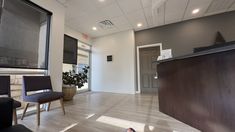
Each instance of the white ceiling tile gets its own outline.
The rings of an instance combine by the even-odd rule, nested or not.
[[[99,0],[90,0],[97,8],[102,8],[108,6],[110,4],[115,3],[115,0],[104,0],[104,2],[100,2]],[[89,0],[88,0],[88,1],[89,1]]]
[[[93,3],[89,0],[70,0],[65,3],[65,4],[67,7],[67,9],[72,8],[70,7],[75,8],[78,10],[81,10],[89,12],[90,11],[97,10],[97,9],[94,3]]]
[[[131,29],[133,29],[131,25],[127,23],[125,24],[124,24],[117,26],[117,28],[119,31],[123,31]]]
[[[93,37],[97,37],[106,35],[126,30],[133,29],[136,31],[163,25],[166,24],[178,22],[184,20],[201,17],[207,15],[215,14],[215,13],[228,11],[235,10],[235,0],[215,0],[211,3],[212,0],[167,0],[164,4],[164,0],[105,0],[105,2],[100,2],[97,0],[58,0],[61,4],[65,5],[66,9],[66,25],[80,32],[85,33]],[[101,29],[98,24],[101,21],[106,19],[111,20],[114,24],[114,28],[110,29]],[[192,10],[196,8],[200,8],[200,12],[196,15],[192,15]],[[157,1],[161,1],[160,5],[153,9],[152,3]],[[140,28],[137,28],[137,23],[141,23],[144,25]],[[92,28],[94,26],[96,26],[98,30],[93,32]],[[207,13],[207,7],[210,7]]]
[[[150,27],[157,26],[154,24],[153,17],[152,16],[148,16],[147,18],[146,16],[147,22],[147,26]]]
[[[120,31],[129,30],[127,29],[132,29],[132,26],[129,22],[125,16],[122,16],[113,18],[109,19],[111,20],[116,28]]]
[[[57,0],[60,4],[64,5],[67,1],[68,0]]]
[[[228,10],[228,9],[231,5],[232,4],[234,3],[234,0],[213,0],[213,1],[209,8],[207,13],[205,14],[208,15],[224,12]]]
[[[127,15],[127,18],[130,23],[133,27],[136,27],[137,23],[142,23],[143,25],[143,27],[148,25],[147,24],[145,17],[144,12],[142,9],[140,10],[133,12],[125,14]]]
[[[158,26],[166,24],[165,23],[165,15],[166,3],[165,5],[160,7],[159,10],[159,12],[157,20],[158,23],[157,24]]]
[[[144,12],[147,20],[148,27],[151,28],[155,26],[163,25],[164,23],[164,7],[165,9],[164,5],[162,6],[161,6],[156,10],[152,10],[152,6],[144,8]]]
[[[108,29],[102,31],[105,33],[113,33],[118,31],[118,28],[115,27],[113,28]]]
[[[99,10],[103,13],[101,14],[104,14],[106,17],[111,18],[121,16],[123,15],[123,13],[117,4],[118,3],[113,3],[111,4],[110,4]]]
[[[69,26],[72,27],[70,26],[77,28],[82,29],[80,30],[87,31],[92,30],[93,25],[94,26],[98,26],[96,24],[91,22],[87,23],[78,23],[75,19],[75,21],[68,22],[67,24],[71,25]]]
[[[233,3],[230,8],[229,11],[231,11],[235,10],[235,3]]]
[[[188,2],[188,0],[169,0],[169,2],[168,0],[166,4],[165,15],[165,24],[167,24],[175,22],[181,21],[184,15],[185,10]]]
[[[120,17],[111,18],[110,21],[111,19],[111,23],[112,21],[114,25],[117,26],[124,25],[125,24],[129,24],[129,23],[126,17],[122,16],[118,16]]]
[[[98,10],[94,5],[95,4],[89,4],[92,2],[90,2],[86,0],[87,1],[79,0],[68,0],[65,4],[67,8],[66,9],[66,19],[73,19],[78,18],[89,17],[91,13],[92,14],[97,13],[97,9]],[[98,13],[100,13],[99,11]]]
[[[116,28],[112,28],[114,29],[105,30],[101,30],[93,31],[94,32],[90,31],[90,35],[91,33],[93,37],[99,37],[111,34],[115,33],[120,32],[120,30]]]
[[[98,37],[103,36],[104,33],[99,31],[94,32],[93,30],[93,32],[91,31],[86,33],[88,34],[93,38],[94,38]]]
[[[137,10],[142,9],[141,3],[140,0],[117,0],[118,3],[121,9],[126,13],[132,12]]]
[[[74,8],[69,8],[71,9],[66,10],[66,17],[65,15],[67,21],[68,20],[78,18],[82,18],[87,16],[89,14],[87,12],[83,11],[78,11],[78,10]],[[78,12],[80,13],[77,13]]]
[[[184,20],[192,19],[193,18],[200,17],[204,16],[208,8],[213,0],[200,0],[194,1],[196,0],[190,0],[190,1],[187,8],[185,13]],[[199,9],[200,11],[196,14],[192,14],[192,11],[195,9]]]
[[[126,15],[129,21],[130,20],[134,20],[139,19],[137,20],[141,19],[145,19],[144,12],[141,8],[140,10],[133,12],[127,13]]]
[[[147,20],[148,27],[149,26],[153,26],[154,24],[153,18],[152,11],[151,7],[147,7],[145,8],[144,9],[144,13]]]
[[[75,26],[68,26],[71,28],[77,31],[82,33],[89,34],[91,32],[89,30],[84,28],[85,27]]]
[[[152,16],[152,7],[150,5],[149,7],[145,7],[144,10],[144,12],[147,17]]]
[[[166,3],[164,3],[164,4],[160,6],[160,7],[156,9],[157,8],[153,9],[153,21],[155,26],[159,26],[164,24],[165,22],[165,9]]]
[[[148,28],[148,26],[144,26],[140,27],[136,27],[135,26],[134,31],[138,31],[143,30]]]
[[[141,0],[142,4],[144,8],[148,7],[152,5],[152,0]]]

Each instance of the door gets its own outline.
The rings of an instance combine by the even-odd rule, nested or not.
[[[155,63],[153,63],[154,60],[155,62],[160,54],[160,47],[158,46],[155,47],[143,48],[139,49],[139,55],[140,61],[139,59],[140,65],[140,83],[141,93],[157,93],[157,81],[154,77],[156,76],[157,66],[157,64]]]
[[[91,50],[91,46],[83,43],[79,41],[78,44],[77,59],[77,63],[76,70],[78,74],[81,71],[83,71],[83,68],[87,66],[90,67],[90,58]],[[88,74],[88,82],[84,84],[84,86],[78,89],[78,92],[85,92],[91,90],[89,89],[90,79],[90,72]],[[89,72],[90,70],[90,69],[88,70]]]

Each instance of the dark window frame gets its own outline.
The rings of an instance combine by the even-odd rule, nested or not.
[[[4,68],[17,69],[25,69],[40,70],[48,70],[49,64],[49,56],[50,42],[51,26],[51,20],[53,13],[50,11],[34,3],[29,0],[18,0],[20,1],[34,9],[37,10],[41,11],[47,14],[47,24],[46,39],[46,43],[45,58],[45,68],[39,68],[25,67],[9,66],[0,66],[0,68]],[[2,0],[0,1],[5,1],[3,0]]]

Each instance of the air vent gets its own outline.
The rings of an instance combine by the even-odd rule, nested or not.
[[[103,29],[109,29],[114,28],[114,24],[109,20],[106,20],[99,22],[99,26]]]

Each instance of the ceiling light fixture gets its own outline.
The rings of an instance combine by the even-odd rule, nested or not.
[[[93,27],[92,30],[96,31],[98,29],[95,27]]]
[[[195,8],[192,12],[192,14],[197,14],[200,10],[198,7],[196,10]]]
[[[138,27],[142,27],[142,23],[138,23],[137,26]]]
[[[105,0],[99,0],[99,2],[105,2]]]

